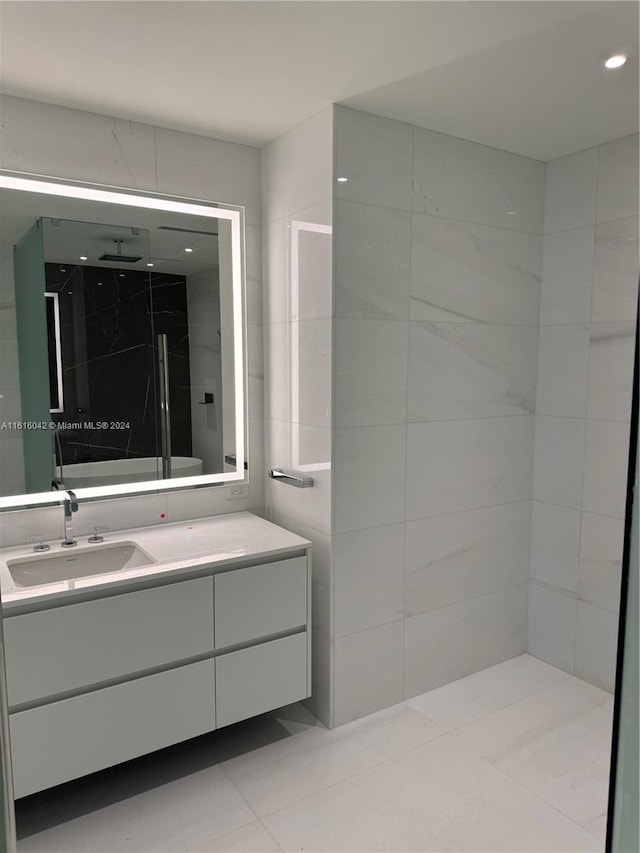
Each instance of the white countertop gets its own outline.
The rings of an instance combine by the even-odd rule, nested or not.
[[[71,603],[74,597],[86,598],[88,593],[110,591],[117,588],[137,586],[151,579],[168,580],[200,570],[227,568],[235,563],[243,563],[309,548],[310,542],[251,513],[243,512],[206,519],[200,519],[120,531],[109,531],[104,536],[104,544],[133,541],[158,561],[152,565],[29,587],[17,586],[10,573],[6,562],[16,558],[35,557],[32,543],[0,550],[0,584],[4,616],[60,599],[59,604]],[[69,549],[62,549],[59,539],[49,543],[52,549],[45,554],[70,553]],[[78,548],[92,547],[84,535],[78,538]]]

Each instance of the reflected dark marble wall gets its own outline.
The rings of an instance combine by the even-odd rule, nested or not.
[[[185,277],[145,272],[47,263],[46,268],[47,291],[59,292],[64,394],[64,413],[51,416],[54,421],[75,425],[59,430],[64,464],[159,455],[161,448],[158,417],[157,334],[168,334],[172,440],[172,455],[192,456],[188,320]]]

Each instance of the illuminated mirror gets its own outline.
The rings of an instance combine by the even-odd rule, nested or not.
[[[244,227],[243,208],[0,171],[0,222],[3,295],[15,299],[15,325],[3,335],[3,361],[0,377],[0,509],[58,501],[57,490],[73,489],[81,499],[246,480],[246,399],[244,309]]]

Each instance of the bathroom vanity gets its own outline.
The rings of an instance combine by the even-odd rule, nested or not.
[[[15,796],[19,798],[310,696],[311,543],[247,512],[238,514],[109,534],[104,542],[91,544],[83,537],[75,548],[64,549],[55,541],[48,552],[36,555],[30,545],[2,550],[0,565]]]

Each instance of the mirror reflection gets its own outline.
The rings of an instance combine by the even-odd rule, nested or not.
[[[215,403],[221,384],[217,235],[198,235],[198,263],[187,264],[188,271],[155,253],[151,262],[150,231],[49,219],[42,222],[45,263],[49,381],[51,420],[55,422],[56,482],[70,489],[109,482],[130,482],[162,476],[189,476],[222,471],[224,466]],[[209,442],[194,441],[192,417],[192,388],[195,405],[206,406],[203,419],[194,411],[195,425],[204,420],[211,433]],[[208,346],[208,364],[194,352],[193,364],[189,354],[193,346]],[[97,258],[93,264],[70,262],[84,251]],[[160,362],[166,355],[169,384],[162,384]],[[173,233],[174,243],[194,242],[191,235]],[[191,334],[190,317],[199,320]],[[161,452],[163,444],[170,449],[170,457]],[[194,443],[199,446],[201,457],[194,455]],[[161,417],[164,408],[168,408],[169,420]]]
[[[2,496],[213,475],[236,469],[236,429],[234,317],[231,224],[223,219],[178,216],[154,211],[127,210],[124,225],[120,208],[58,198],[57,205],[37,194],[1,191],[2,256],[10,269],[15,300],[15,341],[8,341],[15,373],[3,369],[0,402],[0,450],[4,470],[11,469],[13,477],[1,477]],[[83,212],[84,218],[63,216]]]

